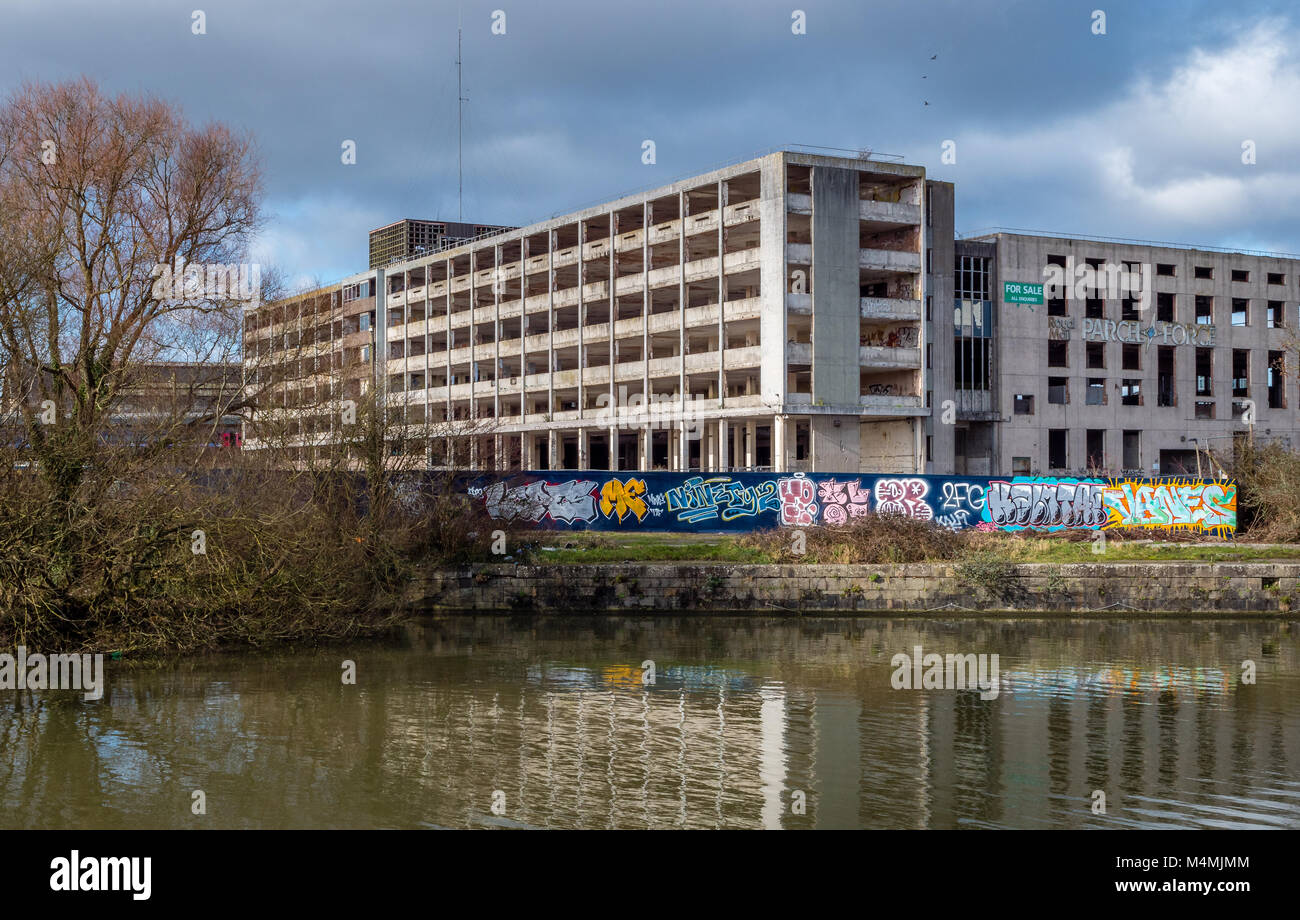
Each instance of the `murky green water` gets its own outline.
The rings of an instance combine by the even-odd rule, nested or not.
[[[844,620],[464,617],[418,624],[398,643],[275,657],[221,656],[151,671],[110,670],[104,700],[88,703],[73,693],[0,691],[0,827],[730,827],[741,828],[1162,827],[1291,828],[1300,826],[1300,630],[1282,621]],[[890,657],[919,645],[928,653],[998,653],[1002,689],[994,700],[967,690],[894,690]],[[341,683],[343,658],[356,662],[356,685]],[[1256,663],[1256,684],[1239,682],[1245,659]],[[1106,815],[1093,814],[1093,790],[1106,793]],[[655,662],[655,684],[642,685],[642,663]],[[192,814],[195,789],[205,794],[206,815]]]

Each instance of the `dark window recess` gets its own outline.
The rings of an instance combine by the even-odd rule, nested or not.
[[[1013,409],[1015,415],[1034,415],[1034,396],[1031,394],[1014,394]]]
[[[1206,295],[1196,295],[1195,299],[1196,319],[1196,324],[1209,325],[1213,325],[1214,321],[1213,316],[1213,297]]]
[[[1104,303],[1103,299],[1095,297],[1090,297],[1085,300],[1085,317],[1090,318],[1102,318],[1104,315]]]
[[[1121,403],[1125,406],[1142,406],[1141,387],[1141,379],[1123,378],[1121,385]]]
[[[1087,405],[1104,405],[1106,401],[1105,378],[1087,378],[1086,400],[1085,401]]]
[[[1196,352],[1196,396],[1213,396],[1213,349],[1208,347],[1197,347]]]
[[[1174,264],[1164,263],[1157,263],[1156,272],[1158,276],[1169,277],[1174,277],[1176,274],[1176,268]]]
[[[1159,292],[1157,295],[1157,320],[1165,322],[1174,322],[1175,314],[1175,294],[1167,292]]]
[[[1140,430],[1125,430],[1122,435],[1123,439],[1122,446],[1123,454],[1122,461],[1123,469],[1133,471],[1141,471],[1140,450]]]
[[[1215,419],[1215,403],[1211,401],[1197,401],[1195,405],[1195,419]]]
[[[1105,431],[1100,429],[1087,429],[1086,437],[1087,469],[1098,470],[1105,468],[1104,444]]]
[[[1049,455],[1048,462],[1049,468],[1061,470],[1068,468],[1066,445],[1067,445],[1067,430],[1061,429],[1049,429]]]
[[[1283,328],[1286,326],[1285,315],[1285,304],[1281,301],[1271,300],[1267,302],[1267,324],[1269,328]]]
[[[1088,342],[1085,347],[1086,353],[1086,367],[1090,369],[1105,369],[1105,343],[1099,342]]]
[[[1285,275],[1282,273],[1275,273],[1271,272],[1267,274],[1267,284],[1272,285],[1285,285]]]
[[[1232,298],[1232,304],[1231,325],[1236,326],[1245,326],[1249,325],[1249,300],[1242,298]]]
[[[1125,344],[1122,347],[1122,369],[1127,370],[1141,370],[1141,345]]]
[[[1048,389],[1049,403],[1054,404],[1066,404],[1069,402],[1068,395],[1068,378],[1062,377],[1048,377]]]
[[[1068,342],[1048,341],[1048,367],[1068,367]]]
[[[1194,271],[1194,278],[1201,280],[1213,280],[1213,268],[1208,266],[1195,266]]]
[[[1237,397],[1249,397],[1249,351],[1244,349],[1234,349],[1232,353],[1232,396]]]
[[[1273,409],[1285,408],[1285,395],[1284,384],[1285,378],[1284,353],[1280,351],[1268,351],[1268,408]]]
[[[1049,284],[1045,286],[1045,295],[1047,299],[1048,315],[1066,315],[1067,311],[1065,298],[1066,294],[1066,288],[1073,280],[1066,278],[1064,286]],[[1049,254],[1047,260],[1049,266],[1060,266],[1063,270],[1066,266],[1066,257],[1062,255],[1053,255]]]
[[[1231,270],[1231,280],[1234,282],[1248,283],[1250,279],[1250,272],[1247,270]]]
[[[1121,320],[1137,320],[1139,317],[1139,313],[1136,300],[1132,298],[1124,298],[1121,302]]]
[[[1157,363],[1157,407],[1171,407],[1176,405],[1175,392],[1174,346],[1160,346],[1158,350]]]

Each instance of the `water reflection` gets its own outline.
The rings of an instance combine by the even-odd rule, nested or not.
[[[105,700],[95,703],[68,692],[0,696],[0,825],[12,827],[687,827],[1300,827],[1300,645],[1288,624],[1275,621],[700,619],[465,618],[418,623],[399,643],[291,656],[221,656],[154,671],[110,671]],[[1002,682],[998,698],[982,701],[977,691],[893,690],[890,657],[919,645],[934,653],[999,653]],[[1255,686],[1239,683],[1243,658],[1259,667]],[[357,664],[356,686],[339,682],[344,657]],[[208,814],[191,815],[191,793],[204,790]],[[1106,791],[1107,815],[1092,814],[1092,791]],[[644,662],[654,662],[655,685],[642,685]],[[492,812],[495,792],[504,794],[504,813]]]

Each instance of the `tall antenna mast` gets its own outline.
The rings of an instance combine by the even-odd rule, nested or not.
[[[459,21],[460,15],[458,11],[458,48],[457,61],[458,101],[458,220],[463,220],[463,151],[462,128],[462,114],[463,102],[468,100],[462,94],[462,68],[461,41],[462,29]]]

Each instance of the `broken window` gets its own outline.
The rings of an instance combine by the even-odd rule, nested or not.
[[[1240,282],[1245,283],[1250,281],[1250,272],[1247,270],[1231,270],[1231,280],[1234,282]]]
[[[1194,271],[1194,277],[1199,280],[1213,280],[1213,268],[1208,266],[1195,266]]]
[[[1031,394],[1014,394],[1013,409],[1015,415],[1034,415],[1034,396]]]
[[[1141,370],[1141,345],[1125,344],[1122,348],[1122,369],[1127,370]]]
[[[1104,405],[1106,401],[1105,398],[1105,378],[1087,378],[1086,405]]]
[[[1231,325],[1236,326],[1249,326],[1248,315],[1249,300],[1242,298],[1232,298],[1232,304]]]
[[[1048,387],[1049,403],[1054,404],[1066,404],[1069,402],[1068,397],[1068,378],[1064,377],[1048,377]]]
[[[1171,323],[1175,321],[1175,294],[1167,292],[1159,292],[1157,295],[1157,320]]]
[[[1104,439],[1105,431],[1101,429],[1087,429],[1086,436],[1087,467],[1092,470],[1105,468],[1104,445]]]
[[[1157,354],[1157,407],[1171,407],[1175,405],[1175,383],[1174,354],[1175,350],[1173,346],[1159,346]]]
[[[1048,367],[1068,367],[1068,342],[1048,341]]]
[[[1280,351],[1268,351],[1268,408],[1277,409],[1285,408],[1284,387],[1284,353]]]
[[[1233,396],[1244,397],[1249,396],[1249,350],[1243,349],[1234,349],[1232,353],[1232,380]]]
[[[1138,406],[1142,405],[1141,393],[1141,379],[1123,378],[1121,385],[1121,403],[1125,406]]]
[[[1202,325],[1212,325],[1214,321],[1213,316],[1213,297],[1206,295],[1196,295],[1195,299],[1196,319],[1196,323]]]
[[[1090,369],[1105,369],[1105,343],[1101,342],[1088,342],[1086,345],[1086,367]]]
[[[1197,347],[1196,352],[1196,396],[1208,396],[1213,395],[1212,369],[1213,365],[1213,349],[1208,347]]]
[[[1068,468],[1066,447],[1068,430],[1062,429],[1049,429],[1049,453],[1048,464],[1051,469],[1063,470]]]

